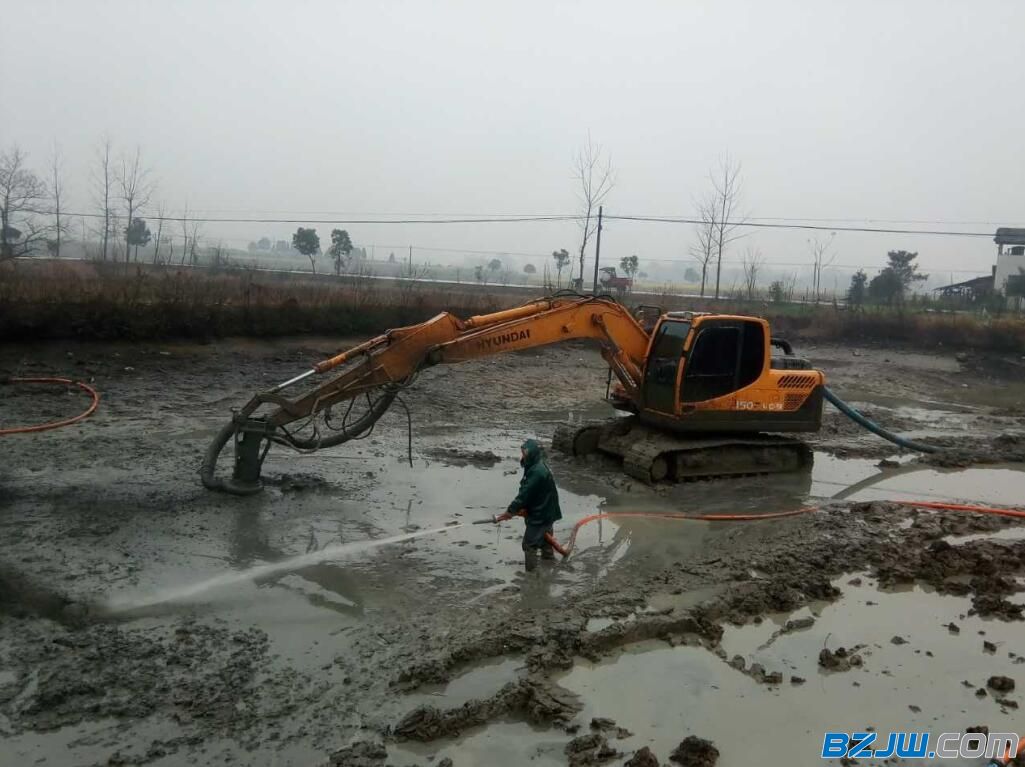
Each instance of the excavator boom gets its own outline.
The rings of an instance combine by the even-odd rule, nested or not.
[[[462,320],[446,311],[422,323],[391,330],[316,364],[313,368],[265,392],[257,393],[220,432],[204,458],[201,475],[205,487],[243,494],[259,490],[259,467],[270,443],[284,444],[304,451],[337,445],[366,434],[403,388],[424,368],[443,363],[455,363],[577,339],[593,339],[599,343],[601,352],[628,397],[638,396],[650,336],[624,306],[609,298],[574,295],[556,296],[506,310]],[[228,441],[235,437],[235,471],[230,481],[215,477],[216,460]],[[330,374],[330,378],[292,399],[284,391]],[[312,436],[302,436],[288,427],[299,421],[310,421],[314,428]],[[333,407],[349,402],[339,427],[332,422]],[[354,402],[366,399],[366,411],[353,421],[349,420]],[[324,413],[327,429],[318,428],[314,419]]]

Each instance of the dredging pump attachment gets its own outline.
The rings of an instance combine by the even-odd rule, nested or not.
[[[251,495],[260,491],[263,486],[261,478],[262,465],[270,446],[273,429],[264,418],[254,418],[237,415],[223,427],[206,451],[200,473],[203,485],[208,489],[219,490],[236,495]],[[221,452],[230,439],[234,444],[234,459],[231,478],[222,479],[215,476],[216,464]]]
[[[330,405],[322,409],[315,404],[301,429],[291,430],[284,424],[295,420],[284,407],[266,417],[251,415],[259,406],[268,402],[279,404],[286,402],[273,391],[257,395],[242,410],[234,412],[232,418],[220,430],[205,452],[200,470],[201,483],[208,489],[242,496],[255,494],[264,488],[261,476],[263,463],[272,444],[279,444],[301,452],[309,452],[338,445],[367,436],[398,395],[397,387],[387,386],[366,395],[366,410],[357,417],[352,417],[352,403],[340,420],[332,420]],[[221,454],[229,442],[233,442],[234,456],[231,476],[227,478],[218,477],[216,473],[217,464]],[[311,436],[300,436],[299,431],[309,426],[312,430]],[[318,415],[323,421],[317,423]]]

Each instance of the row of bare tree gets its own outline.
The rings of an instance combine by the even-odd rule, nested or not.
[[[67,189],[64,158],[59,145],[54,145],[45,174],[41,176],[28,167],[27,154],[15,145],[0,154],[0,261],[36,253],[44,249],[59,259],[64,242],[71,231],[72,219],[78,217],[82,223],[82,245],[86,240],[86,217],[96,222],[91,231],[98,243],[97,258],[101,260],[138,260],[139,247],[153,242],[153,262],[160,263],[162,246],[169,249],[163,260],[174,261],[174,238],[165,235],[165,224],[180,224],[182,244],[181,263],[196,262],[202,222],[190,219],[187,203],[180,216],[168,217],[165,203],[152,204],[156,186],[151,171],[144,163],[141,149],[115,157],[111,140],[105,137],[97,148],[90,174],[91,212],[70,214],[67,209]],[[149,231],[145,218],[148,214],[156,217],[156,233]]]
[[[711,186],[707,194],[695,202],[700,223],[696,227],[696,241],[690,252],[701,267],[701,295],[704,296],[713,263],[715,268],[715,298],[720,296],[722,260],[730,245],[741,236],[740,228],[747,220],[739,210],[742,184],[740,164],[727,154],[721,158],[718,167],[709,173]],[[574,160],[574,176],[578,184],[579,218],[582,234],[579,256],[579,284],[583,284],[586,249],[597,232],[597,211],[604,203],[615,184],[615,175],[611,160],[600,145],[595,145],[589,134],[587,142]],[[745,259],[745,283],[751,283],[749,291],[753,293],[758,271],[759,258]],[[563,264],[554,253],[560,274]]]
[[[714,297],[719,298],[724,289],[722,283],[722,266],[724,256],[735,242],[744,236],[743,229],[748,222],[748,216],[741,210],[742,184],[741,164],[727,153],[723,155],[708,176],[709,186],[705,194],[694,201],[696,211],[695,240],[689,252],[700,268],[700,294],[704,296],[714,273]],[[575,159],[573,167],[575,179],[579,185],[579,221],[583,231],[579,254],[579,278],[582,285],[586,249],[596,233],[596,213],[614,187],[615,177],[611,161],[600,145],[595,145],[589,135],[587,142]],[[811,258],[813,297],[817,302],[821,295],[823,270],[831,265],[837,257],[831,248],[835,232],[827,238],[812,237],[808,242]],[[744,293],[751,299],[756,295],[759,276],[764,260],[757,248],[747,248],[742,261]],[[795,279],[776,286],[777,294],[781,285],[785,293],[792,294]],[[558,252],[553,254],[559,274],[568,258],[560,259]]]

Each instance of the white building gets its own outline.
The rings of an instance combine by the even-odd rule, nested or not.
[[[1025,272],[1025,228],[1012,228],[1002,227],[997,229],[994,239],[998,247],[998,252],[994,284],[994,289],[1003,294],[1006,290],[1007,278]]]

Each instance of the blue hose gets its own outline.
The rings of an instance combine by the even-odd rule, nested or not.
[[[824,386],[823,391],[824,397],[841,412],[866,429],[883,438],[903,448],[925,453],[935,453],[940,452],[940,448],[904,438],[885,429],[866,417],[835,395],[829,388]]]

